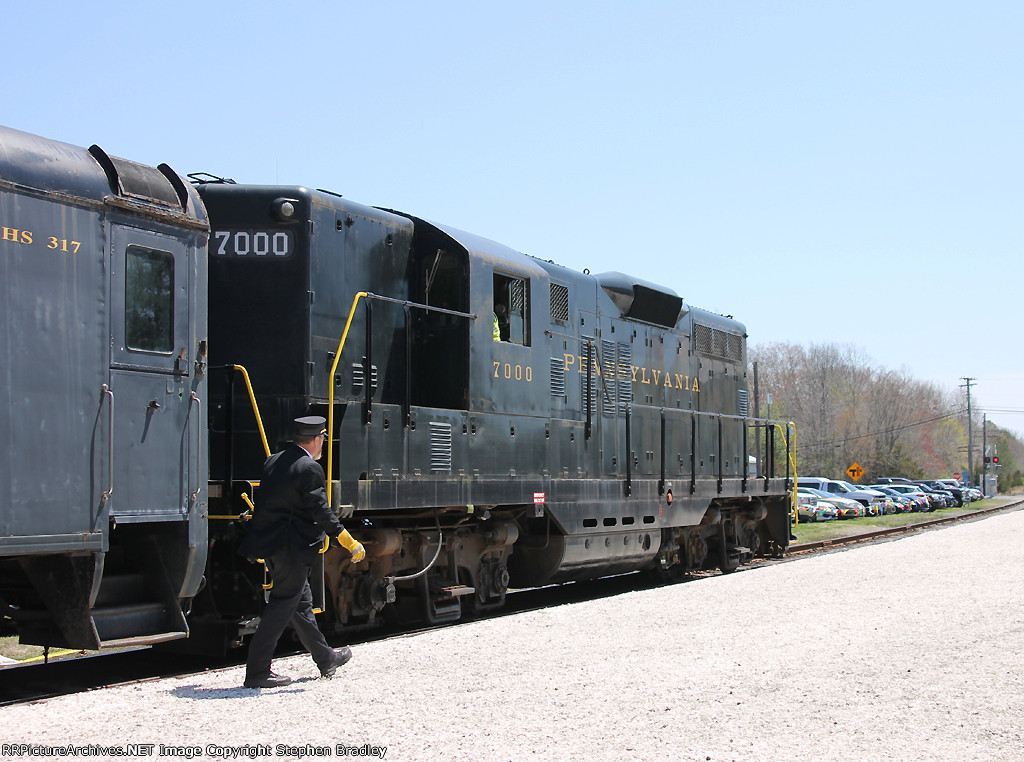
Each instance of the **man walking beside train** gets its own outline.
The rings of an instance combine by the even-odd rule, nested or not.
[[[290,620],[302,644],[311,655],[324,678],[333,678],[337,669],[352,657],[348,647],[335,650],[328,645],[315,620],[309,577],[326,536],[334,538],[352,554],[352,560],[357,563],[365,557],[365,549],[344,528],[328,504],[324,471],[318,463],[324,447],[326,419],[318,415],[295,419],[296,428],[292,446],[272,456],[266,461],[249,533],[240,546],[240,555],[265,559],[273,584],[261,621],[250,643],[244,685],[248,688],[272,688],[289,684],[292,678],[271,672],[273,651]]]

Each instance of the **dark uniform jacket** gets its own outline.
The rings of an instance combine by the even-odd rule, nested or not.
[[[293,445],[270,457],[264,465],[263,477],[256,495],[254,517],[249,526],[249,533],[240,545],[239,554],[248,557],[267,558],[283,550],[293,552],[312,564],[326,536],[335,537],[345,529],[327,503],[325,475],[320,465],[300,446]]]

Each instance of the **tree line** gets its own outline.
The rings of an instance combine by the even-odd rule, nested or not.
[[[968,467],[967,404],[962,394],[942,389],[938,384],[913,378],[905,370],[897,371],[873,366],[869,358],[856,347],[831,344],[798,345],[780,343],[756,346],[750,350],[751,375],[756,362],[759,415],[795,423],[797,435],[797,472],[802,474],[846,479],[845,470],[856,461],[866,470],[860,483],[871,483],[876,477],[945,478]],[[999,437],[1005,442],[1000,448],[1000,487],[1005,488],[1021,484],[1022,474],[1014,456],[1021,445],[1012,434],[989,425],[989,440]],[[975,458],[972,473],[976,482],[980,480],[982,428],[981,416],[976,414],[973,424]],[[1003,456],[1004,450],[1015,461],[1010,469]]]

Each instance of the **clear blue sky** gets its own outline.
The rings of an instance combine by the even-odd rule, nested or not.
[[[1024,3],[1016,1],[704,2],[337,2],[6,3],[4,7],[0,123],[149,163],[166,162],[180,172],[207,171],[243,182],[304,184],[444,222],[577,269],[618,270],[670,286],[691,303],[744,320],[752,342],[835,342],[860,347],[875,364],[957,389],[962,375],[976,378],[975,404],[1024,411],[1024,354],[1022,350],[1024,163]],[[991,413],[998,424],[1024,432],[1024,416]]]

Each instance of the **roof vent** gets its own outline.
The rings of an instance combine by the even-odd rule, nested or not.
[[[597,281],[619,310],[622,317],[669,327],[674,327],[684,312],[682,298],[669,289],[639,280],[617,272],[608,272],[596,276]]]
[[[109,155],[98,146],[93,144],[88,150],[104,170],[113,193],[120,196],[177,208],[184,209],[187,203],[187,192],[182,181],[170,168],[163,164],[159,169],[143,164]]]

